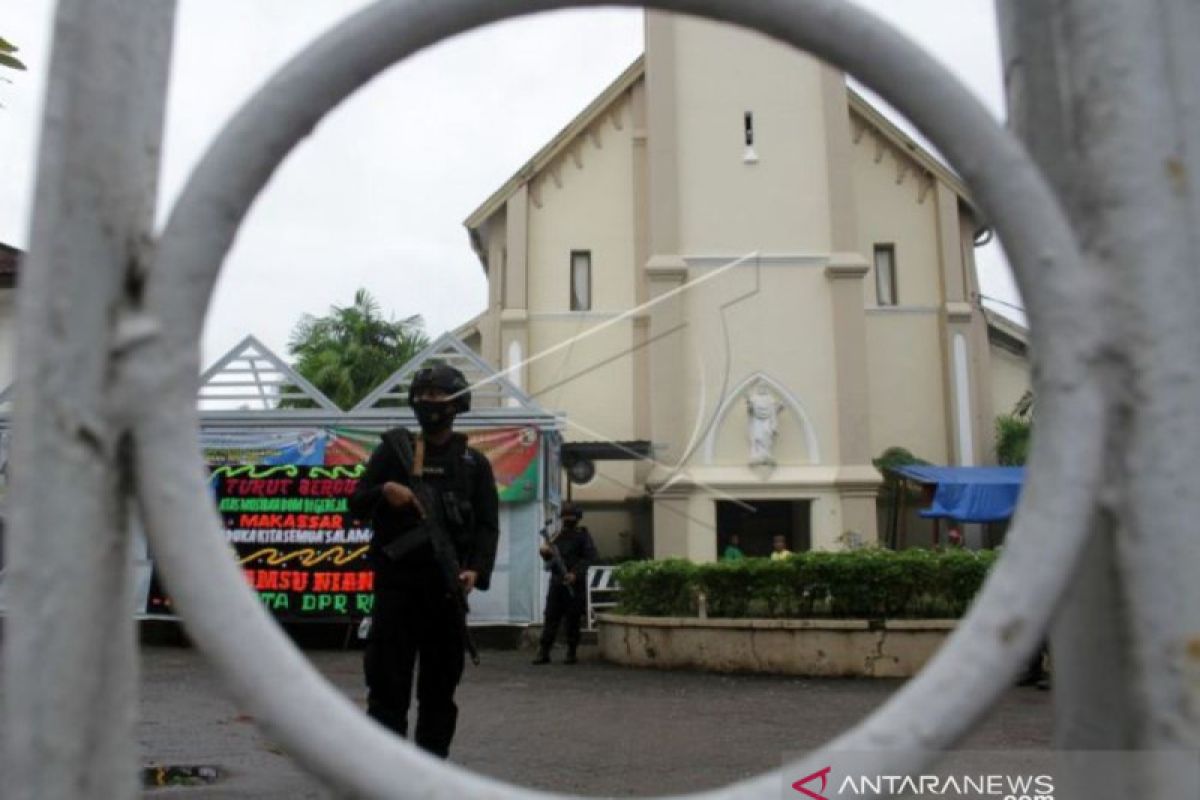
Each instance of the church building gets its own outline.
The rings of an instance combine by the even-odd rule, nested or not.
[[[733,532],[749,554],[763,553],[773,535],[786,535],[792,550],[837,548],[876,541],[880,475],[871,460],[896,445],[938,465],[992,464],[994,417],[1007,411],[1029,386],[1025,332],[981,308],[974,250],[989,234],[960,178],[847,86],[845,74],[777,42],[741,29],[659,12],[646,12],[644,54],[469,217],[465,224],[489,282],[489,307],[455,333],[545,408],[563,413],[572,491],[605,555],[628,553],[711,561]]]

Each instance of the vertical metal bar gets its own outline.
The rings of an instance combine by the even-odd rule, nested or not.
[[[131,612],[130,550],[126,528],[130,476],[120,404],[114,401],[113,355],[119,348],[119,322],[137,295],[155,201],[175,0],[62,0],[56,16],[29,257],[18,296],[18,360],[14,422],[5,658],[4,795],[17,798],[132,797],[137,793],[134,724],[136,709],[136,637]]]
[[[266,388],[263,383],[263,379],[259,372],[255,358],[249,357],[247,361],[252,372],[263,408],[263,410],[270,410],[270,405],[267,396]]]
[[[1122,0],[1000,0],[999,9],[1012,119],[1061,197],[1089,261],[1097,298],[1095,313],[1104,317],[1110,335],[1105,360],[1112,410],[1107,451],[1109,486],[1082,574],[1059,615],[1053,637],[1060,744],[1071,747],[1193,751],[1200,746],[1200,554],[1200,538],[1195,537],[1194,479],[1200,447],[1200,280],[1200,93],[1199,6],[1192,0],[1129,3]],[[1135,794],[1151,798],[1183,797],[1187,787],[1175,784],[1179,770],[1147,768],[1118,777],[1128,783],[1093,787],[1106,795]]]

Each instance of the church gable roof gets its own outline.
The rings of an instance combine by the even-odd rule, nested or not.
[[[530,182],[566,153],[569,147],[595,123],[616,107],[625,93],[645,76],[645,57],[640,56],[561,131],[467,217],[464,224],[468,231],[475,232],[495,214],[522,185]],[[848,106],[858,131],[868,127],[902,154],[913,160],[921,170],[945,183],[966,205],[973,206],[967,187],[958,176],[935,155],[908,135],[871,104],[866,98],[847,85]]]
[[[563,129],[528,161],[503,185],[484,201],[463,223],[469,229],[476,229],[494,214],[522,184],[531,180],[563,155],[574,141],[617,105],[623,95],[644,75],[644,56],[640,56],[627,68]]]
[[[898,157],[913,163],[919,172],[944,183],[966,204],[973,207],[968,189],[959,176],[936,156],[906,133],[853,88],[847,86],[848,104],[850,109],[854,142],[858,141],[862,134],[868,129],[883,143],[889,144]]]

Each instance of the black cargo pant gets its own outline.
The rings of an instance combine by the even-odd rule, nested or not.
[[[581,623],[586,612],[586,588],[577,581],[572,586],[574,598],[566,586],[555,583],[551,584],[548,591],[544,616],[544,624],[540,642],[542,649],[547,651],[552,648],[556,638],[559,625],[565,623],[566,642],[569,648],[576,648],[580,640]]]
[[[372,623],[364,656],[364,669],[368,692],[368,715],[401,736],[406,737],[414,671],[417,672],[417,722],[414,739],[417,745],[442,758],[447,757],[456,726],[458,710],[453,697],[464,670],[464,642],[459,614],[436,568],[409,573],[401,586],[376,587],[372,617]]]

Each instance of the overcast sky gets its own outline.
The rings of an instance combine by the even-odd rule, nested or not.
[[[323,314],[331,304],[349,304],[356,287],[368,287],[385,310],[399,317],[421,313],[434,336],[471,318],[485,307],[486,288],[480,264],[471,250],[461,221],[642,52],[642,19],[639,10],[565,11],[493,26],[436,47],[387,72],[337,109],[294,151],[255,204],[224,266],[204,336],[204,363],[215,360],[249,332],[283,355],[292,325],[303,312]],[[365,0],[179,0],[159,211],[162,218],[206,146],[237,107],[288,58],[345,15],[366,4]],[[18,45],[29,72],[3,74],[11,80],[0,87],[0,241],[23,248],[27,245],[37,137],[54,3],[49,0],[3,0],[0,33]],[[898,26],[952,69],[1001,119],[1003,100],[992,0],[855,0]],[[994,244],[980,254],[983,293],[1020,305],[1010,277]]]

